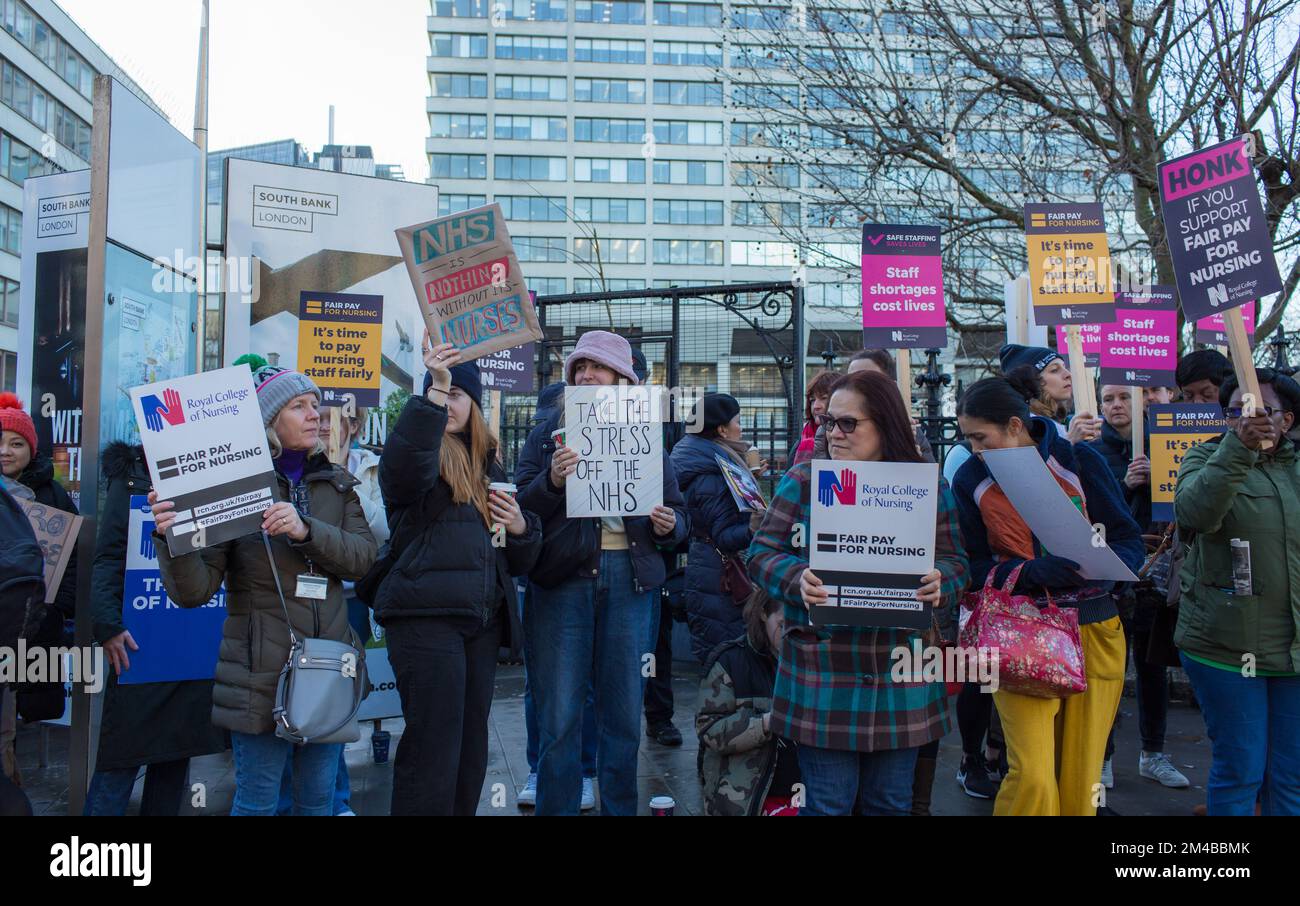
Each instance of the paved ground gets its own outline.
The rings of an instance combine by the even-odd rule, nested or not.
[[[1168,790],[1137,775],[1136,699],[1123,699],[1114,768],[1116,783],[1107,804],[1120,815],[1190,815],[1193,806],[1204,801],[1204,786],[1208,774],[1210,750],[1199,711],[1184,703],[1170,704],[1167,749],[1177,767],[1193,781],[1190,790]],[[528,815],[516,806],[516,794],[527,776],[523,711],[523,668],[505,665],[498,672],[492,717],[490,759],[479,815]],[[678,815],[701,814],[701,797],[695,775],[696,741],[693,731],[693,717],[698,695],[694,664],[677,664],[675,668],[676,724],[686,740],[681,748],[671,749],[643,740],[640,756],[639,781],[642,814],[650,797],[667,794],[676,799]],[[25,789],[39,814],[66,814],[68,782],[66,729],[54,728],[48,732],[47,767],[38,767],[39,728],[27,727],[19,732],[18,749]],[[372,762],[368,725],[360,741],[349,746],[346,754],[353,782],[353,806],[360,816],[387,814],[391,795],[392,764],[377,765]],[[967,797],[954,780],[960,753],[960,740],[955,730],[941,742],[939,768],[934,788],[932,812],[937,815],[990,815],[993,803]],[[191,782],[206,784],[206,808],[185,808],[189,814],[227,815],[233,796],[233,771],[229,753],[196,759],[191,767]],[[395,749],[403,724],[402,720],[384,721]],[[143,780],[137,782],[131,812],[137,810]]]

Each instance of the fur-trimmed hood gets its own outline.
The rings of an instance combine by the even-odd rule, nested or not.
[[[143,447],[139,445],[134,445],[121,441],[113,441],[104,447],[101,453],[101,472],[106,481],[123,478],[129,475],[137,465],[141,471],[146,472]]]

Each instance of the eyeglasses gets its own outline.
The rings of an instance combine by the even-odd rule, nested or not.
[[[820,420],[821,426],[825,429],[828,434],[836,427],[845,435],[852,434],[856,429],[861,420],[851,417],[846,417],[834,418],[828,415],[821,415]]]
[[[1269,406],[1256,406],[1254,413],[1254,417],[1258,417],[1261,413],[1266,417],[1271,417],[1281,411]],[[1225,413],[1226,417],[1230,419],[1240,419],[1243,415],[1244,407],[1240,406],[1231,406],[1226,408]]]

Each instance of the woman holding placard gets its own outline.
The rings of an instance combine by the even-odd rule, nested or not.
[[[803,814],[910,814],[913,800],[913,779],[919,749],[949,732],[951,721],[944,682],[894,681],[895,651],[909,649],[922,635],[913,630],[846,627],[827,628],[810,625],[809,609],[827,602],[828,590],[808,566],[812,467],[801,463],[785,473],[750,549],[749,574],[765,593],[783,602],[786,627],[775,690],[770,732],[797,742],[806,799]],[[912,427],[895,382],[871,371],[842,376],[835,384],[825,418],[830,457],[839,461],[921,463]],[[955,609],[967,580],[968,567],[959,532],[955,504],[946,483],[936,474],[938,497],[934,569],[924,577],[915,597],[932,608],[931,638],[955,636]]]
[[[574,474],[579,451],[565,443],[563,404],[531,431],[517,466],[520,505],[543,519],[543,550],[530,577],[533,596],[525,612],[525,647],[538,714],[540,742],[536,814],[578,814],[582,792],[581,749],[582,714],[589,686],[594,680],[598,741],[598,777],[602,815],[633,815],[637,808],[637,763],[645,680],[652,663],[654,609],[667,573],[662,552],[675,549],[688,535],[690,522],[667,451],[662,454],[663,500],[648,516],[571,518],[567,516],[566,483]],[[631,345],[622,337],[607,331],[593,330],[583,333],[564,365],[567,386],[637,385]]]
[[[1218,392],[1230,430],[1217,439],[1196,445],[1184,456],[1175,491],[1175,515],[1181,534],[1195,533],[1181,573],[1182,592],[1175,641],[1200,705],[1212,744],[1212,761],[1207,791],[1208,815],[1253,815],[1258,796],[1263,815],[1300,815],[1300,603],[1300,459],[1288,437],[1300,409],[1300,385],[1273,369],[1258,369],[1261,396],[1253,417],[1234,375],[1227,378]]]
[[[319,389],[305,374],[269,364],[255,371],[254,382],[282,499],[266,509],[261,532],[182,555],[171,556],[164,534],[176,518],[173,501],[159,501],[152,490],[148,495],[155,521],[155,543],[163,583],[170,597],[183,607],[204,606],[225,582],[228,609],[214,678],[212,724],[231,730],[236,785],[232,815],[275,815],[286,761],[292,759],[294,814],[329,816],[333,811],[333,795],[343,743],[295,744],[276,735],[273,714],[277,682],[291,650],[287,613],[296,635],[345,642],[362,652],[361,641],[348,623],[343,581],[362,579],[376,558],[376,547],[355,489],[357,482],[345,469],[330,462],[319,438]],[[269,561],[265,538],[274,553]]]
[[[999,351],[1000,366],[1004,376],[1026,395],[1031,414],[1052,420],[1057,426],[1057,430],[1072,443],[1088,442],[1097,439],[1101,433],[1103,422],[1095,413],[1076,413],[1072,419],[1068,414],[1073,401],[1073,378],[1064,358],[1056,351],[1043,347],[1028,347],[1015,344],[1005,344]]]
[[[1050,600],[1060,607],[1077,609],[1088,689],[1064,699],[1034,697],[1001,689],[993,692],[1007,747],[1009,773],[1002,782],[995,804],[995,815],[1093,815],[1102,801],[1100,778],[1106,741],[1123,690],[1125,642],[1111,583],[1083,579],[1075,562],[1048,554],[997,484],[980,456],[986,450],[1035,446],[1067,496],[1075,503],[1118,557],[1134,572],[1140,567],[1145,553],[1138,526],[1129,514],[1123,494],[1101,454],[1087,444],[1070,444],[1050,420],[1030,414],[1029,394],[1004,378],[989,378],[967,388],[958,405],[958,421],[974,455],[958,470],[954,488],[960,510],[962,533],[970,555],[972,587],[981,587],[991,572],[998,587],[1019,567],[1016,589],[1023,595],[1041,595],[1040,608]]]

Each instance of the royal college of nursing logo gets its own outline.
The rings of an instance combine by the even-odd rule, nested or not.
[[[165,389],[162,401],[154,393],[141,398],[141,404],[147,428],[155,433],[163,431],[165,425],[177,426],[184,422],[185,418],[181,399],[179,393],[173,389]]]
[[[836,501],[843,505],[853,506],[856,502],[857,493],[857,475],[850,469],[843,469],[838,475],[832,470],[820,470],[818,474],[818,499],[821,506],[832,507]]]

